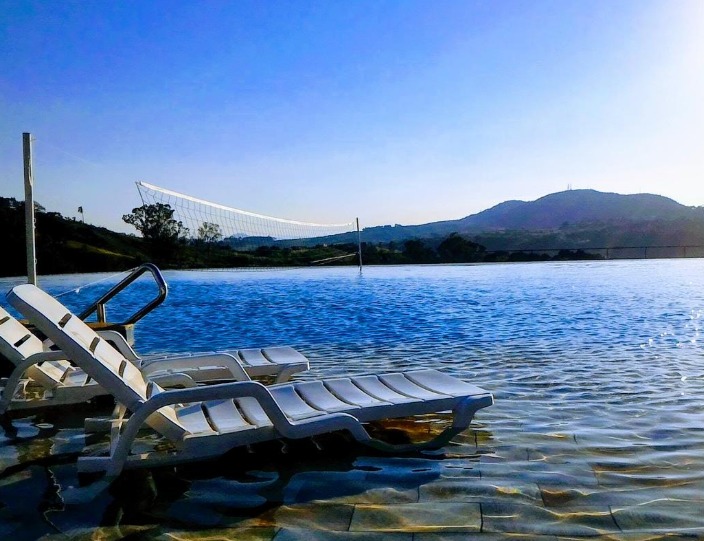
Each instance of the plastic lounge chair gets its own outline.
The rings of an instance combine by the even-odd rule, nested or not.
[[[305,356],[290,346],[281,346],[262,348],[232,349],[228,350],[198,353],[172,354],[159,353],[139,356],[120,333],[113,331],[99,331],[98,334],[104,338],[134,364],[144,367],[165,360],[184,357],[207,357],[224,353],[236,357],[244,368],[250,377],[274,377],[276,383],[288,381],[292,375],[309,369],[309,361]],[[211,366],[207,367],[203,366],[197,373],[192,374],[193,379],[198,382],[231,379],[231,374],[226,367]]]
[[[86,402],[97,396],[109,393],[83,371],[72,364],[64,352],[48,350],[48,346],[0,306],[0,354],[16,366],[3,384],[0,396],[0,415],[7,411],[49,406],[58,406]],[[166,387],[180,386],[190,387],[202,382],[241,379],[242,363],[237,361],[245,358],[252,361],[243,368],[251,375],[278,373],[279,379],[308,367],[308,360],[293,348],[287,347],[242,350],[229,353],[214,353],[166,357],[145,361],[139,358],[119,333],[106,331],[110,344],[119,343],[122,351],[127,352],[126,358],[141,370],[144,375]]]
[[[0,414],[10,409],[24,409],[52,404],[59,405],[78,403],[90,400],[96,396],[106,393],[97,383],[89,378],[83,371],[72,366],[63,352],[46,350],[42,341],[0,306],[0,354],[15,365],[11,375],[2,382],[3,387],[0,402]]]
[[[434,370],[279,384],[268,387],[251,380],[165,391],[156,383],[147,381],[137,368],[56,300],[33,285],[26,284],[14,288],[8,295],[9,301],[92,377],[112,393],[123,408],[124,417],[113,421],[109,456],[80,457],[77,465],[81,471],[105,471],[107,482],[126,468],[154,466],[209,458],[221,455],[235,447],[278,438],[302,438],[335,431],[347,431],[357,441],[383,450],[394,451],[407,447],[391,445],[371,438],[361,422],[450,410],[454,413],[452,427],[423,445],[427,447],[442,445],[459,432],[467,428],[476,410],[494,403],[490,393],[466,382]],[[130,453],[139,430],[147,426],[171,442],[172,446],[166,450]]]

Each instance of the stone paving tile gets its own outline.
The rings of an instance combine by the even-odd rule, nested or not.
[[[413,533],[363,532],[335,532],[313,531],[305,529],[290,529],[281,529],[274,538],[273,541],[373,541],[413,541]]]
[[[314,500],[329,500],[334,498],[363,492],[367,487],[364,482],[366,472],[362,471],[336,472],[321,472],[311,471],[297,474],[291,477],[283,492],[283,503],[291,504],[308,502]]]
[[[267,500],[258,493],[268,483],[242,483],[221,478],[211,478],[213,479],[198,480],[191,482],[187,491],[183,496],[172,503],[166,512],[166,516],[174,520],[177,525],[186,523],[195,527],[224,527],[233,525],[249,515],[249,510],[266,504]]]
[[[542,506],[543,502],[539,486],[533,483],[495,482],[488,480],[478,480],[474,481],[443,479],[420,487],[420,502],[451,501],[469,501],[480,502],[487,498],[505,498],[511,501],[525,501]]]
[[[328,499],[324,500],[330,503],[363,504],[377,505],[392,504],[415,503],[419,501],[419,494],[417,489],[398,490],[394,488],[377,488],[365,490],[355,494]],[[315,501],[324,501],[322,500],[312,500]]]
[[[389,484],[383,480],[378,479],[366,471],[355,471],[342,474],[336,474],[328,472],[324,475],[314,472],[297,476],[290,481],[286,487],[284,494],[284,502],[289,504],[319,501],[342,503],[405,503],[418,501],[418,488],[405,488],[394,486],[401,484],[400,478],[395,479],[396,483]]]
[[[55,534],[50,534],[40,537],[38,541],[94,541],[98,540],[103,541],[119,541],[127,538],[154,541],[161,538],[165,541],[170,538],[162,537],[158,537],[157,527],[153,526],[132,526],[114,527],[80,528],[65,531]],[[175,540],[180,538],[171,538]],[[13,539],[9,537],[6,539]]]
[[[285,505],[264,513],[255,518],[243,521],[242,525],[257,526],[274,526],[280,528],[286,528],[331,531],[348,531],[354,511],[354,505],[313,503],[307,504]]]
[[[667,471],[660,469],[651,468],[645,469],[645,468],[640,471],[626,471],[622,472],[614,471],[597,471],[596,477],[600,486],[619,489],[617,488],[630,485],[637,487],[661,487],[664,489],[694,482],[704,484],[701,479],[692,479],[692,471],[682,470],[674,470]]]
[[[602,511],[587,510],[576,512],[568,512],[562,513],[532,505],[500,501],[482,502],[482,531],[484,532],[570,536],[580,537],[614,533],[620,531],[607,508]]]
[[[688,501],[692,505],[699,505],[704,507],[704,484],[697,484],[672,487],[665,490],[659,487],[635,487],[616,490],[604,488],[586,488],[572,489],[568,487],[540,486],[545,507],[556,511],[589,508],[615,507],[619,508],[630,507],[660,499],[665,499]]]
[[[503,447],[494,449],[491,453],[481,455],[481,457],[478,465],[480,469],[484,464],[514,464],[517,462],[524,462],[528,460],[529,453],[527,449],[520,447]]]
[[[640,531],[681,533],[692,532],[704,536],[704,505],[694,505],[688,501],[656,500],[639,505],[628,507],[612,507],[612,513],[618,526],[624,531]]]
[[[186,496],[188,502],[198,502],[212,506],[217,506],[223,509],[230,509],[255,508],[268,502],[260,493],[267,486],[266,482],[241,483],[221,478],[197,480],[190,483]]]
[[[675,486],[669,486],[665,489],[658,489],[660,496],[675,500],[685,500],[695,502],[704,502],[704,480],[700,479],[684,482]]]
[[[557,486],[580,487],[598,487],[598,482],[596,476],[588,464],[581,462],[575,462],[560,464],[551,464],[539,461],[533,461],[519,464],[511,463],[498,463],[482,464],[480,469],[483,480],[503,479],[512,482],[525,482]]]
[[[480,467],[481,465],[478,459],[463,457],[457,457],[455,458],[445,458],[442,462],[441,478],[442,477],[480,478],[481,474]]]
[[[413,541],[469,541],[473,540],[482,541],[505,541],[509,539],[517,541],[558,541],[557,536],[529,535],[513,535],[509,537],[505,534],[491,533],[468,533],[445,532],[441,533],[418,533],[414,534]]]
[[[356,505],[349,531],[372,532],[392,532],[396,531],[411,532],[434,532],[446,531],[469,532],[478,532],[481,527],[481,516],[480,505],[476,503],[452,502],[448,503],[444,502],[435,504],[423,503],[373,506],[369,505]]]
[[[537,447],[528,449],[528,462],[542,462],[550,464],[566,464],[583,461],[585,460],[585,455],[577,444],[571,445],[562,445],[553,447],[544,445]]]
[[[587,537],[583,536],[558,536],[550,538],[535,537],[535,539],[552,539],[558,541],[700,541],[702,537],[691,533],[679,534],[644,532],[616,532],[618,533],[607,534]],[[512,536],[511,539],[518,541],[523,541],[523,536],[516,537]],[[534,538],[529,536],[529,540]]]
[[[478,480],[482,478],[481,472],[479,469],[465,468],[448,468],[441,474],[440,479],[457,480],[463,480],[466,482],[473,480]]]
[[[375,474],[385,472],[390,475],[407,475],[410,473],[414,473],[434,471],[439,474],[443,467],[443,461],[432,458],[421,458],[397,456],[367,457],[362,456],[358,458],[354,463],[354,467],[359,469],[366,468],[368,472]]]
[[[442,473],[442,468],[433,465],[432,468],[421,466],[415,469],[386,469],[379,471],[369,472],[365,477],[365,482],[370,486],[381,486],[412,487],[416,488],[421,485],[432,481],[441,477]]]
[[[271,527],[262,527],[260,528],[228,528],[202,531],[200,532],[182,531],[166,532],[152,540],[150,537],[149,541],[228,541],[232,540],[241,541],[272,541],[275,537],[276,533],[276,529]]]
[[[634,452],[641,452],[646,451],[645,442],[641,441],[634,445],[634,434],[629,434],[628,437],[624,437],[624,433],[618,428],[609,431],[602,427],[598,432],[586,433],[579,433],[575,434],[575,439],[580,448],[588,455],[592,457],[615,457],[619,456],[624,457],[631,457]]]

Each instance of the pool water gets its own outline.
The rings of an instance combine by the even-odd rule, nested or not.
[[[337,436],[281,446],[279,442],[194,466],[129,473],[89,504],[64,504],[61,491],[78,482],[74,461],[87,443],[81,425],[91,407],[69,412],[47,412],[15,419],[19,438],[0,437],[0,536],[25,539],[373,539],[424,540],[515,537],[534,539],[578,538],[645,539],[704,536],[704,359],[701,334],[704,309],[704,259],[652,260],[432,266],[366,267],[361,275],[353,267],[277,271],[165,272],[170,288],[168,300],[136,326],[136,348],[140,353],[196,351],[291,344],[309,357],[313,369],[299,379],[435,366],[493,392],[496,404],[479,412],[471,428],[439,452],[399,456],[370,453]],[[39,284],[75,310],[81,308],[117,279],[106,275],[45,276]],[[111,320],[129,312],[138,298],[153,296],[153,286],[140,279],[132,292],[109,309]],[[442,414],[416,423],[400,422],[382,427],[421,435],[438,429]],[[5,292],[19,280],[0,280]],[[85,284],[109,277],[93,287]]]

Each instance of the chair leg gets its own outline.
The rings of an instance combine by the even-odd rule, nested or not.
[[[111,484],[115,480],[116,476],[106,476],[84,487],[69,487],[61,491],[61,499],[68,504],[83,504],[88,503],[95,499],[99,494],[108,489]]]
[[[286,382],[290,380],[292,375],[300,371],[299,367],[294,366],[292,367],[284,367],[278,374],[275,380],[275,383],[281,383]]]
[[[358,441],[383,452],[410,452],[433,449],[437,449],[447,444],[456,436],[468,428],[477,410],[490,404],[478,401],[472,398],[467,398],[459,403],[453,410],[453,420],[451,426],[444,429],[441,433],[426,441],[408,444],[391,444],[375,439],[368,441]]]

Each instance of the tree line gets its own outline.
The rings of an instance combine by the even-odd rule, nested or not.
[[[194,245],[207,248],[208,259],[212,259],[220,251],[220,258],[229,251],[236,253],[237,263],[242,264],[249,260],[254,264],[268,263],[272,265],[300,265],[359,251],[358,247],[352,243],[283,246],[271,238],[250,239],[249,245],[256,242],[261,245],[248,250],[235,249],[249,244],[247,239],[224,239],[218,224],[203,222],[199,227],[196,236],[191,239],[189,230],[179,221],[174,218],[174,210],[167,204],[157,203],[138,207],[122,218],[125,222],[134,226],[155,249],[177,251],[179,245]],[[586,259],[601,257],[581,251],[562,250],[553,256],[520,252],[487,252],[484,246],[454,232],[443,238],[437,239],[413,239],[400,243],[362,243],[362,259],[366,264],[470,263],[475,262]],[[340,264],[358,264],[356,257],[345,260],[335,259]]]
[[[328,263],[357,265],[357,243],[301,243],[297,245],[279,243],[271,238],[243,239],[227,239],[216,223],[202,222],[193,233],[180,221],[174,218],[174,211],[168,204],[156,203],[135,208],[122,219],[134,227],[142,236],[119,233],[71,219],[36,204],[37,269],[39,274],[111,271],[125,270],[146,262],[153,262],[163,268],[211,268],[304,266]],[[461,263],[547,259],[584,259],[592,257],[588,254],[566,251],[550,258],[544,255],[506,252],[488,252],[482,245],[456,233],[438,239],[414,239],[399,243],[362,243],[362,259],[365,264]],[[0,227],[3,232],[3,256],[0,260],[0,276],[21,276],[26,274],[24,203],[13,198],[0,198]]]
[[[391,242],[385,243],[362,243],[362,257],[365,264],[419,264],[505,262],[579,260],[602,259],[601,255],[585,252],[581,250],[556,250],[553,256],[544,252],[516,251],[489,251],[482,245],[455,232],[445,237],[430,239],[416,239],[408,240],[402,243]]]

